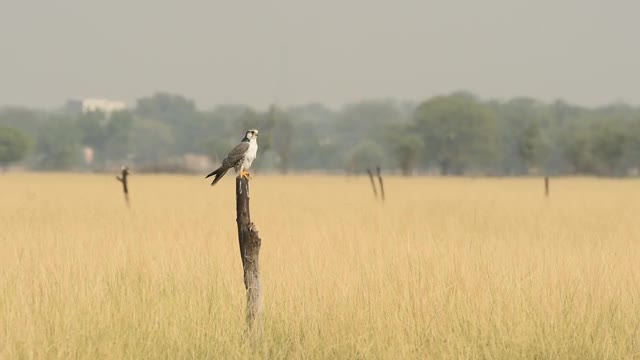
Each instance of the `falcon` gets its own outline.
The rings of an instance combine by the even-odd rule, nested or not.
[[[250,179],[251,175],[247,171],[256,157],[258,146],[257,142],[258,130],[252,129],[247,131],[245,136],[239,144],[231,150],[231,151],[222,162],[220,167],[207,175],[206,178],[208,178],[215,175],[215,176],[211,185],[215,185],[226,173],[229,169],[233,168],[238,176]]]

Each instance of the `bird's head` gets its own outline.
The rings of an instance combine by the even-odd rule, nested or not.
[[[251,140],[257,139],[258,135],[258,130],[256,129],[250,129],[252,130],[248,130],[245,136],[246,139]]]

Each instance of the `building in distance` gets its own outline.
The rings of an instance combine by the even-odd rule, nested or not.
[[[125,102],[106,99],[96,98],[87,98],[85,99],[74,99],[68,100],[65,106],[66,110],[70,112],[77,113],[85,113],[97,111],[103,112],[107,115],[111,114],[112,112],[124,110],[127,108],[127,104]]]

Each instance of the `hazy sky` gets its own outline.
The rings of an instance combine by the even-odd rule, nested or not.
[[[177,92],[195,100],[202,109],[222,103],[247,103],[260,108],[273,101],[281,105],[321,102],[334,106],[361,99],[389,97],[414,101],[460,89],[470,90],[484,98],[506,98],[523,94],[546,100],[561,98],[583,105],[597,105],[618,100],[640,105],[640,0],[472,0],[462,1],[288,0],[236,1],[190,0],[0,0],[0,105],[13,104],[43,107],[59,106],[71,97],[105,97],[134,103],[135,99],[159,91]]]

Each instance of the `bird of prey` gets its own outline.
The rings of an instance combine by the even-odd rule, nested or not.
[[[258,146],[257,142],[258,130],[252,129],[247,131],[245,136],[239,144],[231,150],[231,151],[222,162],[221,166],[206,176],[208,178],[215,175],[215,176],[211,185],[215,185],[226,173],[229,169],[233,168],[238,176],[250,179],[251,177],[247,171],[256,157]]]

